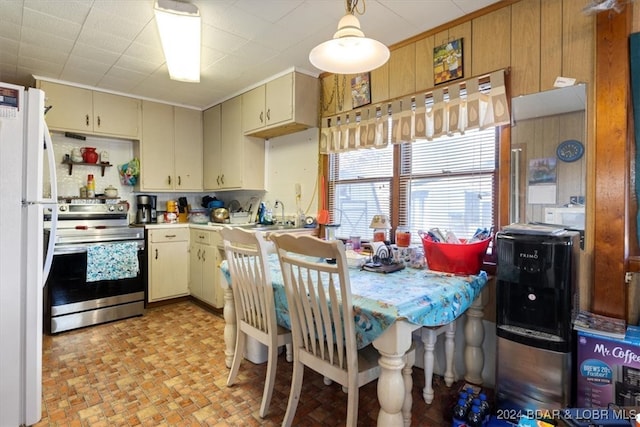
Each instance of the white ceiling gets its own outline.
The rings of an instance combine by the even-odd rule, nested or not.
[[[345,0],[191,0],[199,8],[202,18],[201,83],[176,82],[169,79],[154,18],[153,0],[0,0],[0,81],[29,85],[32,75],[54,80],[203,109],[239,93],[292,67],[317,76],[320,72],[308,61],[308,52],[316,45],[332,37],[338,22],[345,12]],[[365,0],[366,12],[359,18],[365,35],[391,45],[494,3],[499,0]]]

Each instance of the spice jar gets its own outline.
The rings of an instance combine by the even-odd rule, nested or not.
[[[397,247],[409,247],[411,242],[411,234],[409,230],[409,227],[405,226],[398,226],[396,230],[395,239]]]

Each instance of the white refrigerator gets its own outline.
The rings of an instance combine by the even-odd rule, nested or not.
[[[49,239],[49,244],[45,247],[43,228],[43,209],[51,209],[54,217],[57,213],[56,204],[57,199],[53,145],[44,119],[45,111],[45,101],[44,92],[38,89],[26,89],[21,86],[0,83],[0,426],[34,425],[41,417],[42,387],[42,346],[43,288],[51,263],[54,238]],[[50,187],[45,189],[43,175],[48,168]],[[50,235],[55,237],[55,218]]]

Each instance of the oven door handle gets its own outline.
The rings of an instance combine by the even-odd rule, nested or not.
[[[73,254],[86,253],[89,246],[103,246],[112,244],[110,243],[96,243],[94,244],[72,244],[56,245],[53,252],[54,256],[59,255],[68,255]],[[141,241],[137,241],[139,251],[145,249],[145,243],[142,239]]]

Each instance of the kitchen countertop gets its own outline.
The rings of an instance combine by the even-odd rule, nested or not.
[[[225,225],[236,227],[242,227],[249,230],[253,229],[254,224],[225,224],[209,223],[205,224],[189,223],[152,223],[150,224],[132,224],[132,226],[142,226],[148,229],[159,229],[180,228],[184,228],[186,227],[196,229],[213,231],[214,230],[220,230]],[[283,231],[298,232],[302,232],[306,231],[311,233],[315,233],[317,229],[315,228],[303,228],[287,227],[283,228],[278,226],[264,226],[264,228],[256,226],[256,230],[267,232],[278,232]]]

